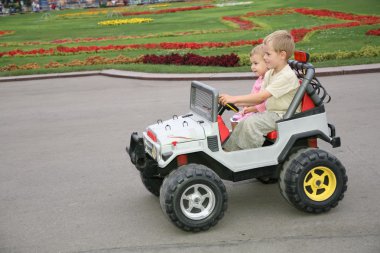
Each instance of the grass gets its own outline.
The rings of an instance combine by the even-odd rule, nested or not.
[[[307,28],[329,24],[351,22],[344,20],[301,15],[296,13],[274,16],[252,17],[245,18],[261,26],[252,30],[238,30],[228,22],[222,22],[222,16],[240,16],[252,11],[307,7],[318,9],[326,9],[363,15],[380,15],[380,4],[378,0],[347,1],[309,0],[298,1],[294,0],[285,1],[279,0],[268,1],[264,0],[256,0],[250,4],[182,12],[125,17],[110,16],[114,9],[95,9],[104,13],[97,15],[82,15],[90,10],[67,10],[50,12],[50,16],[45,13],[32,13],[0,17],[0,30],[12,30],[16,33],[0,36],[0,43],[8,43],[0,48],[0,53],[17,49],[28,50],[43,48],[55,48],[59,45],[50,42],[54,40],[86,38],[94,38],[116,36],[143,36],[149,34],[156,36],[152,38],[119,39],[115,40],[86,42],[74,42],[61,45],[68,47],[83,46],[100,46],[124,44],[139,44],[169,42],[225,42],[243,40],[255,40],[264,37],[274,30],[283,29]],[[364,34],[369,30],[380,28],[380,24],[373,25],[334,29],[313,32],[295,45],[298,50],[305,50],[312,54],[341,51],[356,51],[368,45],[380,46],[380,36],[368,36]],[[217,55],[233,53],[246,54],[252,49],[249,45],[239,47],[219,48],[192,50],[166,50],[162,49],[128,50],[114,52],[108,51],[104,52],[46,56],[19,56],[11,57],[5,56],[0,58],[0,68],[10,64],[23,65],[29,63],[36,63],[42,66],[50,62],[68,63],[74,60],[82,60],[93,55],[108,57],[114,57],[121,54],[130,57],[135,57],[146,54],[166,54],[172,52],[186,53],[191,52],[202,55]],[[124,64],[116,65],[101,65],[32,70],[0,71],[0,76],[33,74],[105,69],[118,69],[149,72],[184,73],[211,72],[228,72],[251,71],[248,66],[230,68],[162,65]],[[380,62],[380,54],[372,57],[363,57],[351,59],[327,60],[313,64],[317,66],[331,66],[363,64]],[[152,23],[135,24],[115,26],[101,26],[96,23],[103,20],[135,17],[147,17],[155,19]],[[172,8],[204,5],[218,3],[207,1],[170,3],[170,6],[153,8],[156,10]],[[123,11],[149,11],[154,5],[115,9]],[[181,32],[200,32],[207,32],[203,34],[180,35]],[[19,45],[24,42],[40,42],[40,45]],[[78,16],[63,16],[67,14],[78,14]],[[224,33],[216,32],[223,29]]]

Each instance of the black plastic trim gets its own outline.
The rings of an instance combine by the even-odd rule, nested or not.
[[[169,151],[171,152],[169,152],[162,154],[162,159],[165,161],[167,161],[169,157],[170,158],[173,154],[173,152]]]
[[[213,152],[215,152],[219,151],[219,147],[218,136],[216,135],[212,136],[208,136],[207,139],[208,148]]]
[[[270,177],[274,177],[277,170],[277,165],[275,166],[262,167],[246,170],[239,172],[234,172],[207,154],[203,152],[193,153],[188,155],[189,163],[193,163],[202,164],[208,167],[218,174],[219,177],[225,180],[236,182],[250,179],[259,177],[263,177],[267,176]]]
[[[280,163],[284,162],[288,155],[290,151],[296,142],[296,141],[300,139],[304,139],[310,137],[316,137],[316,136],[327,142],[331,144],[331,141],[329,137],[324,134],[324,133],[318,130],[312,130],[314,131],[310,131],[293,135],[289,140],[285,147],[280,154],[278,158],[278,162]]]
[[[129,148],[127,145],[126,150],[130,157],[131,161],[136,167],[136,168],[140,170],[144,168],[146,165],[146,161],[147,157],[146,156],[144,142],[142,137],[139,137],[137,132],[133,132],[131,135],[130,144]]]
[[[233,181],[233,182],[237,182],[254,178],[263,177],[277,178],[276,172],[278,171],[278,165],[273,165],[275,166],[269,166],[256,168],[254,169],[246,170],[234,173],[233,176],[234,176]]]

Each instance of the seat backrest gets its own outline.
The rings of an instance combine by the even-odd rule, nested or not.
[[[302,100],[301,106],[301,110],[302,112],[306,111],[315,107],[314,103],[310,97],[307,93],[305,93]]]
[[[219,115],[218,114],[217,119],[219,130],[221,144],[223,144],[228,138],[230,134],[230,132],[228,128],[225,124],[221,116]]]

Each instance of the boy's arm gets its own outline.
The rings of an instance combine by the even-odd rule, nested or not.
[[[255,94],[242,95],[240,96],[231,96],[227,94],[221,94],[219,97],[219,101],[224,105],[228,103],[238,104],[241,106],[247,106],[256,105],[261,103],[273,95],[265,89]]]

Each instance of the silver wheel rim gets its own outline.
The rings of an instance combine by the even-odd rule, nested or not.
[[[180,205],[182,213],[188,218],[194,220],[200,220],[208,217],[213,211],[215,207],[215,195],[211,188],[203,184],[196,184],[188,187],[183,193],[180,200]]]

